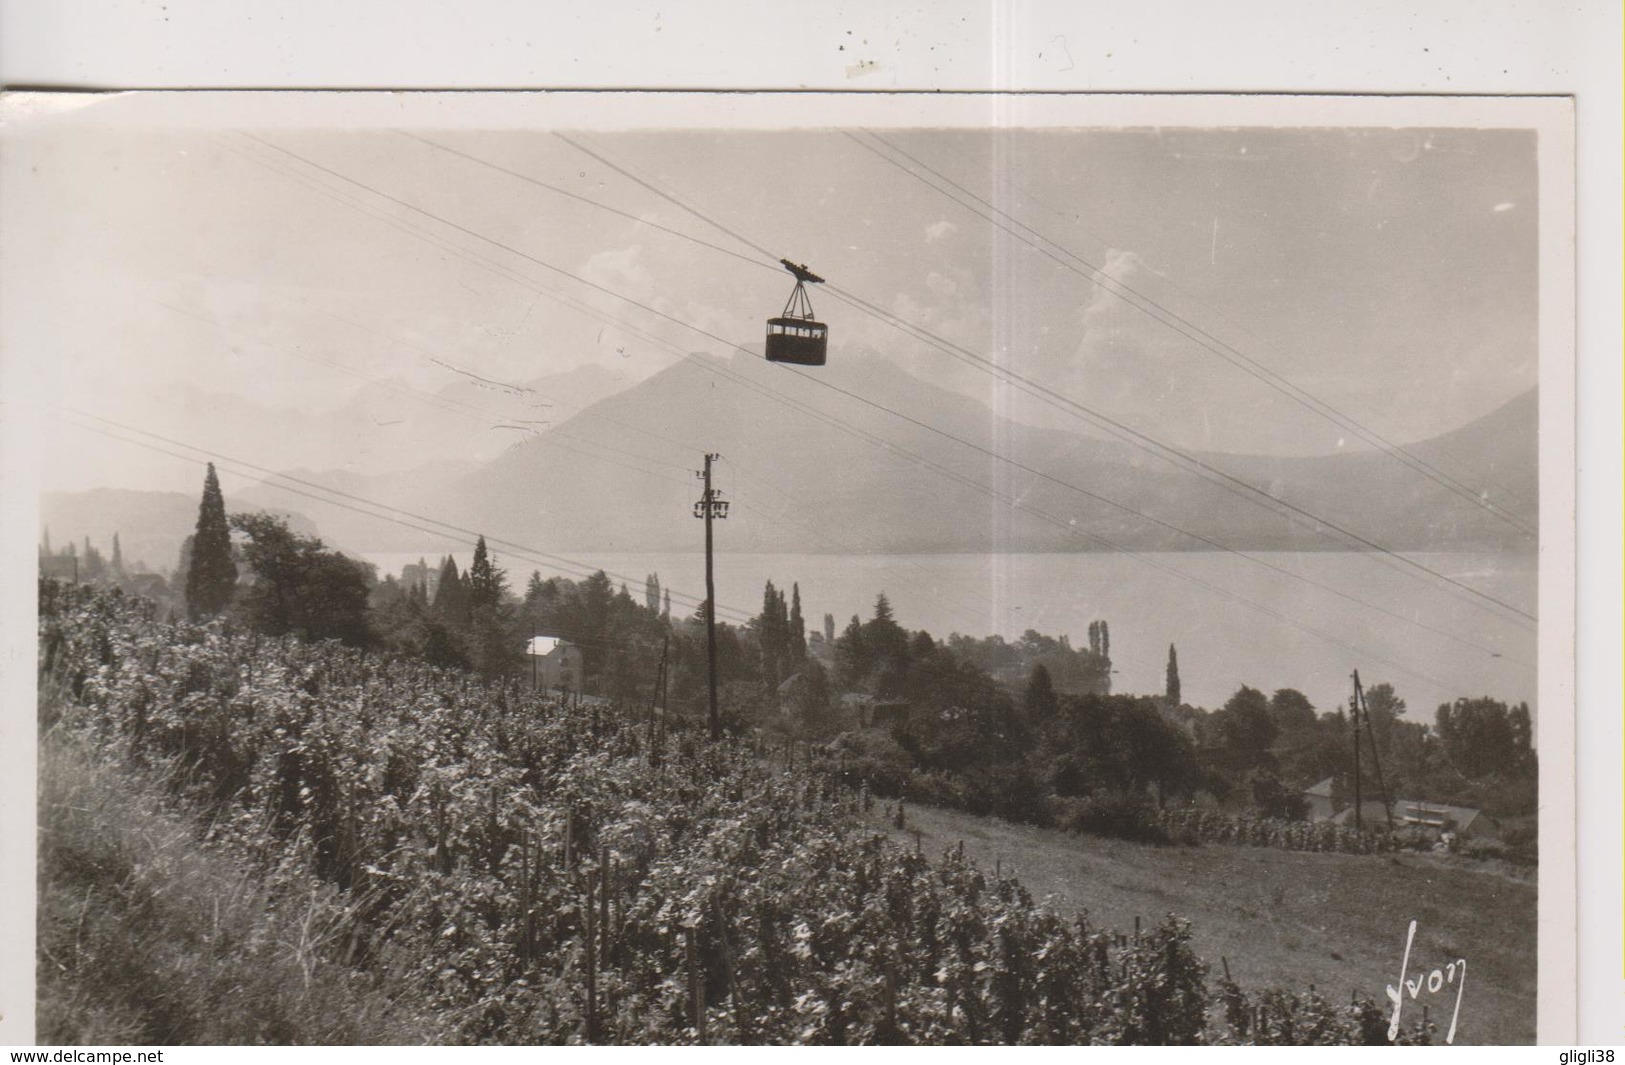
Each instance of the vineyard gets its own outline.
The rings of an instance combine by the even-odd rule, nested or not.
[[[178,801],[208,824],[204,847],[248,863],[288,896],[322,886],[344,912],[329,951],[338,964],[409,987],[433,1017],[428,1038],[455,1043],[996,1044],[1387,1043],[1388,1016],[1372,1000],[1336,1005],[1311,991],[1243,990],[1193,952],[1188,925],[1174,916],[1129,935],[1036,904],[1018,880],[982,870],[955,848],[928,857],[860,825],[859,798],[816,769],[773,765],[747,742],[706,743],[676,722],[656,729],[644,707],[602,713],[406,659],[158,618],[148,602],[44,581],[40,601],[41,734],[69,734],[103,760],[162,770]],[[1401,1031],[1400,1042],[1428,1041],[1427,1026]],[[51,865],[51,839],[42,833],[42,867]]]

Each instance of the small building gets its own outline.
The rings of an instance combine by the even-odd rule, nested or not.
[[[1393,823],[1396,829],[1424,829],[1442,834],[1449,831],[1464,839],[1493,839],[1498,837],[1499,828],[1492,818],[1477,809],[1416,800],[1398,799],[1391,804]],[[1381,800],[1369,799],[1361,802],[1361,820],[1365,826],[1387,826],[1388,812]],[[1334,823],[1351,826],[1355,823],[1354,810],[1351,805],[1332,818]]]
[[[578,691],[583,674],[582,654],[579,647],[561,638],[552,636],[536,636],[530,640],[527,649],[526,674],[535,690]]]
[[[907,723],[912,705],[904,700],[891,699],[882,700],[870,694],[848,692],[840,696],[843,711],[864,728],[887,728]]]
[[[1409,826],[1430,828],[1439,831],[1451,831],[1465,839],[1493,839],[1499,836],[1499,827],[1492,818],[1477,809],[1444,804],[1403,800],[1395,804],[1395,819]]]
[[[1333,778],[1329,776],[1301,792],[1305,805],[1307,819],[1311,821],[1331,820],[1336,812],[1333,802],[1332,793]]]

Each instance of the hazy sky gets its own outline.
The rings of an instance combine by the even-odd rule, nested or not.
[[[6,306],[28,311],[5,326],[6,357],[38,360],[71,405],[267,464],[341,465],[371,473],[405,460],[370,439],[367,421],[348,412],[337,441],[288,441],[245,428],[244,404],[313,417],[379,385],[434,393],[471,375],[521,382],[593,362],[635,381],[673,362],[677,351],[721,351],[723,340],[752,347],[789,293],[789,277],[738,238],[806,263],[847,292],[1171,444],[1221,451],[1316,454],[1357,442],[1185,335],[1204,332],[1393,440],[1412,441],[1460,426],[1535,384],[1537,268],[1535,135],[1515,130],[899,131],[872,138],[843,132],[581,133],[569,137],[685,201],[732,232],[716,229],[550,133],[424,133],[428,139],[626,212],[618,216],[392,131],[171,132],[74,126],[12,138],[5,163],[8,238],[31,253],[6,257]],[[883,357],[1027,421],[1083,429],[1075,419],[994,386],[989,375],[815,288],[814,305],[832,330],[831,358]],[[195,469],[65,431],[50,469],[62,488],[105,483],[195,491]],[[926,175],[920,163],[1056,243],[1034,249],[881,156]],[[1170,328],[1095,283],[1097,268],[1183,320]],[[524,417],[524,397],[487,387],[491,412]],[[660,231],[658,224],[739,253],[744,259]],[[464,457],[486,457],[495,445],[487,434]]]

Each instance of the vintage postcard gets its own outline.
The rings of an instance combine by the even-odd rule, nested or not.
[[[1574,105],[1564,98],[652,93],[155,93],[9,96],[0,169],[0,387],[7,522],[7,922],[0,1041],[65,1044],[1530,1044],[1574,1035]]]

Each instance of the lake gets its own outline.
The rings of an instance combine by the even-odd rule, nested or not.
[[[819,629],[826,611],[835,617],[837,634],[855,613],[869,618],[878,592],[885,591],[899,623],[910,630],[1014,638],[1030,628],[1048,635],[1070,634],[1074,646],[1086,646],[1090,621],[1109,621],[1116,692],[1162,693],[1169,643],[1177,646],[1184,701],[1217,708],[1243,683],[1260,689],[1297,688],[1323,711],[1346,701],[1354,668],[1367,688],[1388,681],[1409,704],[1411,719],[1431,722],[1436,705],[1467,694],[1536,704],[1535,625],[1381,555],[1337,552],[1257,552],[1250,559],[1219,551],[1141,554],[863,555],[718,554],[715,567],[720,619],[734,620],[759,612],[765,580],[787,590],[798,582],[808,629]],[[1434,553],[1406,556],[1462,584],[1534,614],[1538,570],[1534,555]],[[642,602],[645,575],[654,571],[675,596],[673,613],[687,613],[704,592],[704,554],[572,554],[571,561],[606,571]],[[492,554],[519,590],[535,566]],[[395,573],[419,554],[367,554],[383,573]],[[466,569],[470,553],[462,552],[457,565]]]

